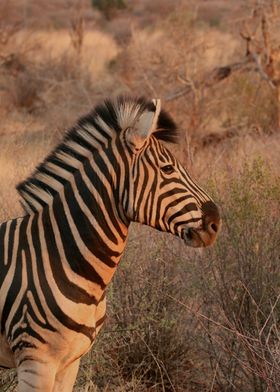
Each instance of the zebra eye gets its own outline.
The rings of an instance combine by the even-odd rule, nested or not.
[[[172,174],[174,171],[174,167],[171,165],[167,165],[165,166],[164,166],[160,169],[166,174]]]

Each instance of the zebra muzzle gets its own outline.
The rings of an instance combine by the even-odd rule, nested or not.
[[[201,238],[200,231],[197,229],[191,228],[187,228],[183,230],[183,237],[184,241],[187,246],[196,247],[203,247],[208,245],[205,245],[203,239]]]
[[[187,246],[195,247],[206,247],[211,245],[215,242],[221,223],[220,221],[219,224],[215,224],[215,225],[212,223],[208,225],[206,229],[201,228],[197,229],[193,228],[187,228],[183,230],[183,237],[184,241]]]

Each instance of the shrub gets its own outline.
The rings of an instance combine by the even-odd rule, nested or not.
[[[224,221],[221,237],[216,246],[207,253],[210,265],[207,276],[201,275],[203,283],[200,292],[203,302],[202,310],[207,317],[203,320],[205,347],[213,372],[213,384],[221,391],[257,391],[280,390],[279,365],[279,353],[280,335],[278,330],[280,305],[280,248],[279,244],[280,232],[279,212],[280,200],[280,180],[273,176],[269,168],[260,160],[256,160],[251,166],[245,166],[239,177],[233,179],[229,183],[222,201]]]
[[[110,19],[112,16],[113,11],[114,11],[117,9],[122,9],[126,7],[125,1],[123,0],[91,0],[92,6],[97,8],[98,9],[104,14],[107,19]]]
[[[173,296],[180,300],[186,299],[188,288],[185,284],[186,275],[179,256],[181,246],[180,240],[167,243],[169,236],[162,238],[160,234],[150,229],[141,227],[141,235],[138,227],[134,226],[131,234],[138,240],[130,241],[126,254],[109,290],[108,297],[109,301],[107,326],[97,339],[97,343],[88,361],[91,365],[94,382],[99,387],[98,391],[159,391],[188,391],[189,385],[196,385],[200,365],[192,361],[196,356],[196,346],[193,339],[197,321],[189,316],[181,305],[173,300]],[[137,248],[142,250],[141,254],[135,255],[136,241]],[[86,361],[84,366],[88,366]]]
[[[223,185],[224,191],[223,198],[219,201],[222,208],[224,221],[220,238],[213,248],[201,252],[185,248],[184,244],[164,234],[141,227],[141,234],[134,225],[126,254],[109,290],[109,319],[92,352],[82,367],[90,371],[98,391],[132,391],[136,392],[153,391],[221,391],[260,392],[270,390],[279,390],[279,362],[280,336],[278,331],[280,304],[280,276],[279,249],[280,227],[279,219],[280,193],[280,182],[265,163],[257,159],[252,165],[246,165],[237,177],[230,179]],[[140,249],[136,255],[135,248]]]

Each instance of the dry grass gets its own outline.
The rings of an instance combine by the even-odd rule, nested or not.
[[[109,319],[93,350],[83,361],[75,390],[96,392],[219,391],[263,392],[280,390],[277,372],[279,368],[278,300],[279,292],[279,177],[280,137],[275,126],[276,103],[273,92],[257,74],[237,74],[211,89],[193,88],[191,94],[164,103],[178,121],[182,131],[182,142],[173,151],[189,168],[192,174],[215,194],[223,210],[224,226],[218,245],[206,252],[187,249],[176,239],[136,225],[132,227],[127,251],[121,267],[109,290]],[[1,119],[0,142],[0,215],[3,220],[22,214],[14,186],[27,176],[61,138],[64,130],[81,114],[105,97],[124,92],[162,97],[193,83],[214,67],[234,61],[243,51],[237,34],[236,23],[248,10],[239,7],[239,2],[229,9],[227,2],[220,0],[197,7],[198,2],[184,1],[175,4],[166,0],[161,15],[155,3],[134,1],[111,22],[105,22],[82,1],[80,9],[70,0],[69,11],[62,2],[50,3],[40,26],[38,19],[40,4],[30,7],[24,23],[13,32],[6,27],[22,21],[19,12],[24,3],[7,3],[9,10],[0,21],[0,25],[10,30],[10,39],[0,45],[0,115]],[[12,391],[14,387],[14,372],[2,371],[0,375],[0,390]],[[77,15],[84,20],[80,47],[73,45],[73,23]],[[127,22],[132,17],[136,27]]]
[[[77,48],[74,47],[72,37],[71,30],[67,29],[59,30],[50,29],[48,30],[35,30],[26,30],[15,35],[13,42],[13,46],[20,47],[33,47],[32,60],[34,62],[41,63],[50,59],[58,60],[62,58],[66,55],[70,57],[74,61]],[[89,73],[90,73],[93,80],[103,77],[106,72],[106,66],[117,56],[119,49],[112,37],[100,31],[96,30],[94,31],[84,31],[83,36],[82,49],[75,61],[85,65]]]

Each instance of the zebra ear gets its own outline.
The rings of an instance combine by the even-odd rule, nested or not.
[[[156,128],[161,108],[161,103],[160,99],[153,99],[152,104],[150,110],[146,110],[142,113],[133,127],[127,129],[125,138],[133,150],[139,150],[143,145],[147,138],[149,138]]]

